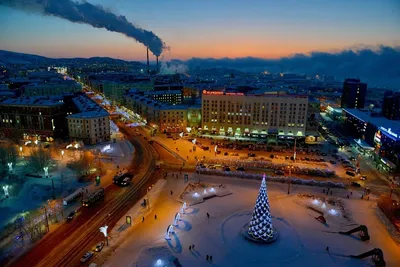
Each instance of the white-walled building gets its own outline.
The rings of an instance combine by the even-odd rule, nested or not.
[[[111,133],[110,132],[110,124],[109,113],[85,95],[81,95],[73,98],[73,102],[79,112],[68,116],[67,118],[68,124],[69,137],[71,141],[80,140],[87,144],[96,144],[102,142],[109,141]]]
[[[202,128],[203,132],[223,135],[242,136],[265,137],[268,135],[277,135],[283,137],[304,137],[307,123],[308,96],[298,95],[262,94],[262,95],[238,93],[236,92],[232,93],[220,91],[208,91],[204,90],[202,94]]]

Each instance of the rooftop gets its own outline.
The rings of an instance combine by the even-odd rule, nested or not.
[[[95,102],[86,96],[84,95],[80,95],[72,99],[75,105],[81,113],[76,113],[69,116],[66,118],[90,118],[108,116],[108,112]]]
[[[63,105],[63,103],[49,98],[43,97],[21,97],[19,98],[8,98],[1,101],[0,102],[1,105],[25,106],[42,106],[40,107],[52,106]]]
[[[386,129],[387,129],[388,134],[390,132],[395,133],[395,134],[400,136],[400,121],[390,120],[384,117],[376,117],[370,116],[370,112],[368,110],[350,109],[344,109],[344,111],[352,115],[360,120],[374,125],[378,127],[382,127]]]

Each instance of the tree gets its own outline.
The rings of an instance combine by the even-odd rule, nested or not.
[[[275,240],[277,235],[276,229],[273,228],[268,197],[266,187],[265,174],[264,174],[257,200],[255,206],[249,226],[248,233],[251,237],[257,240],[265,242],[270,242]]]
[[[42,172],[44,167],[48,167],[51,161],[51,156],[50,151],[39,147],[39,148],[31,153],[30,162],[31,166],[33,167],[35,171],[40,172]]]

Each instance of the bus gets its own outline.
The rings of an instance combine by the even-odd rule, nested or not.
[[[120,186],[125,186],[129,185],[131,181],[133,178],[133,174],[132,174],[128,172],[124,172],[124,173],[116,175],[113,179],[113,183]]]
[[[82,201],[82,206],[87,207],[91,206],[93,204],[99,200],[103,198],[104,198],[104,188],[101,188],[96,191],[86,196]]]
[[[74,202],[83,195],[83,189],[77,189],[77,190],[68,196],[63,199],[63,205],[66,206]]]

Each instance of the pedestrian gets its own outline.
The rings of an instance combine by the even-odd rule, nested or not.
[[[352,191],[351,190],[350,195],[352,195]]]
[[[207,213],[207,218],[209,219],[210,216],[208,212]]]
[[[329,246],[326,247],[326,252],[330,253],[329,252]]]
[[[157,216],[156,213],[154,217],[155,219],[156,220],[157,220]]]
[[[190,245],[189,248],[190,252],[192,248]]]
[[[207,253],[206,258],[206,260],[209,261],[209,255]]]
[[[192,245],[192,249],[194,250],[195,249],[195,245],[193,243]]]
[[[367,199],[368,201],[370,197],[368,195]]]
[[[142,221],[143,223],[145,218],[143,217],[142,217]]]
[[[173,191],[170,191],[170,194],[173,195]]]
[[[212,263],[212,255],[210,255],[210,260]]]

